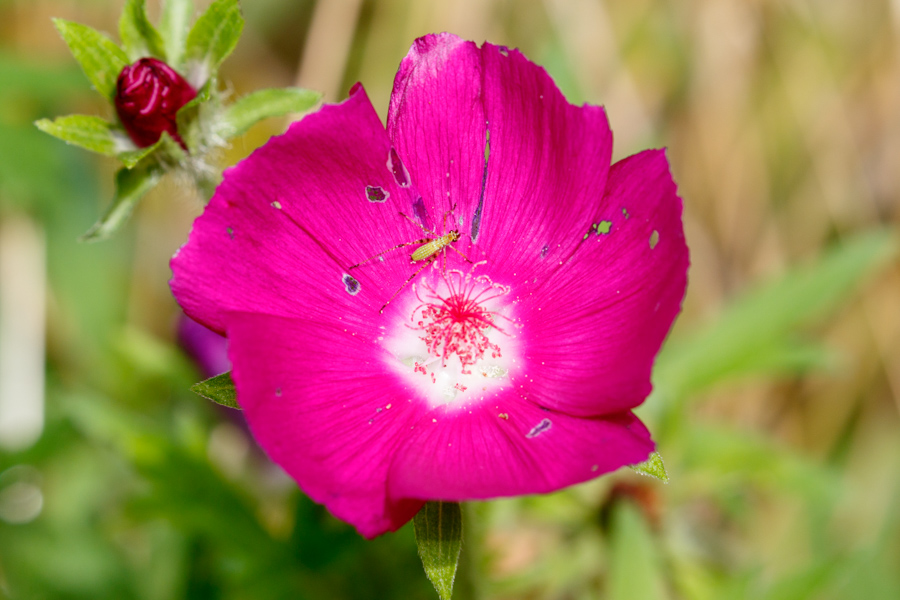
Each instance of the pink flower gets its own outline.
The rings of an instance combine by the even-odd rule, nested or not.
[[[141,58],[136,62],[124,68],[118,77],[115,105],[119,119],[134,143],[139,147],[147,147],[157,143],[163,131],[168,132],[183,148],[187,149],[183,141],[178,135],[176,117],[179,109],[196,97],[196,92],[185,79],[167,64],[154,58]]]
[[[646,459],[654,446],[644,425],[630,412],[648,396],[653,359],[681,307],[689,258],[681,221],[682,207],[663,151],[646,151],[611,165],[612,136],[602,107],[569,105],[545,71],[514,50],[487,44],[480,47],[445,33],[417,39],[396,76],[386,132],[360,84],[346,100],[304,118],[230,171],[173,262],[172,291],[189,316],[228,336],[238,398],[257,441],[313,499],[369,537],[401,527],[428,499],[465,500],[553,491]],[[429,240],[440,239],[429,259],[410,264],[410,254]],[[406,241],[415,243],[363,262]]]

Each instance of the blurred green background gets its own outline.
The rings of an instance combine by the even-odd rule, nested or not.
[[[900,2],[885,0],[629,0],[245,0],[246,33],[222,73],[235,96],[263,87],[300,84],[339,101],[355,80],[363,81],[380,114],[385,115],[395,69],[414,37],[439,30],[519,48],[550,72],[571,101],[605,104],[616,136],[616,159],[647,147],[666,146],[682,197],[692,262],[686,306],[656,365],[655,392],[640,411],[658,441],[672,480],[669,486],[625,471],[559,493],[472,505],[458,598],[516,599],[900,598],[900,269],[896,249],[900,188]],[[203,206],[184,181],[171,177],[145,199],[133,222],[108,243],[76,243],[112,197],[113,162],[65,145],[33,128],[33,120],[76,112],[112,116],[58,38],[49,18],[62,17],[115,33],[121,0],[0,0],[0,599],[435,598],[417,559],[411,527],[368,543],[303,496],[256,448],[236,414],[216,408],[187,390],[204,376],[175,342],[179,311],[167,288],[168,262]],[[253,129],[220,157],[231,165],[286,125],[271,120]]]

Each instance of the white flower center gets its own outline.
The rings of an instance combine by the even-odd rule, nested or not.
[[[409,319],[397,323],[383,344],[394,355],[393,368],[426,397],[432,407],[452,403],[484,400],[488,391],[509,385],[509,373],[518,363],[517,326],[511,315],[511,306],[504,299],[509,293],[509,288],[492,282],[486,275],[474,276],[472,271],[482,263],[477,263],[469,273],[453,270],[442,273],[437,285],[433,286],[423,279],[419,284],[414,284],[400,314],[409,314]]]

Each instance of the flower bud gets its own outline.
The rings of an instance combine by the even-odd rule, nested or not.
[[[154,58],[141,58],[136,62],[124,68],[118,77],[115,105],[120,121],[135,144],[140,147],[148,147],[157,142],[164,130],[186,150],[186,145],[178,134],[176,117],[178,110],[195,97],[197,93],[185,79],[167,64]]]

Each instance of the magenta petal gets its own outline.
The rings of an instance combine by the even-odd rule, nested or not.
[[[578,415],[613,414],[639,405],[651,391],[650,377],[654,358],[680,309],[686,288],[689,257],[681,222],[682,206],[663,151],[645,151],[616,163],[612,168],[605,197],[592,212],[597,227],[581,239],[582,243],[562,269],[536,289],[531,300],[520,307],[527,343],[526,353],[530,361],[527,381],[522,381],[527,394],[541,398],[547,407]]]
[[[450,500],[481,499],[513,495],[549,492],[590,479],[623,466],[643,462],[655,447],[645,427],[633,414],[627,412],[603,418],[580,418],[542,409],[516,395],[508,393],[469,410],[439,409],[431,412],[416,425],[407,443],[401,446],[389,469],[390,496]]]
[[[449,34],[429,35],[417,40],[402,64],[395,81],[388,121],[389,134],[415,181],[434,220],[455,204],[453,227],[458,226],[463,237],[458,246],[473,260],[490,259],[492,277],[515,273],[524,261],[544,269],[552,267],[551,261],[569,253],[578,241],[574,232],[584,231],[607,183],[613,139],[602,107],[569,105],[544,69],[527,60],[520,52],[486,43],[480,48]],[[485,156],[489,132],[489,156]],[[538,261],[549,253],[550,260]]]
[[[421,501],[390,501],[387,497],[387,473],[392,455],[426,410],[383,366],[381,348],[363,331],[307,321],[246,313],[229,313],[226,318],[234,378],[240,404],[256,439],[269,456],[296,480],[306,494],[329,509],[337,517],[354,525],[362,535],[369,538],[399,528],[419,510]]]
[[[386,298],[382,290],[396,290],[409,275],[408,256],[398,251],[378,269],[357,269],[349,273],[349,267],[402,241],[420,238],[423,231],[397,214],[401,210],[410,212],[418,196],[413,185],[399,186],[392,171],[390,142],[364,90],[358,85],[342,104],[328,105],[291,126],[286,134],[274,138],[228,172],[202,216],[196,220],[188,242],[171,261],[173,293],[188,315],[218,332],[224,330],[222,315],[229,311],[261,312],[275,315],[323,318],[366,307],[374,315]]]

